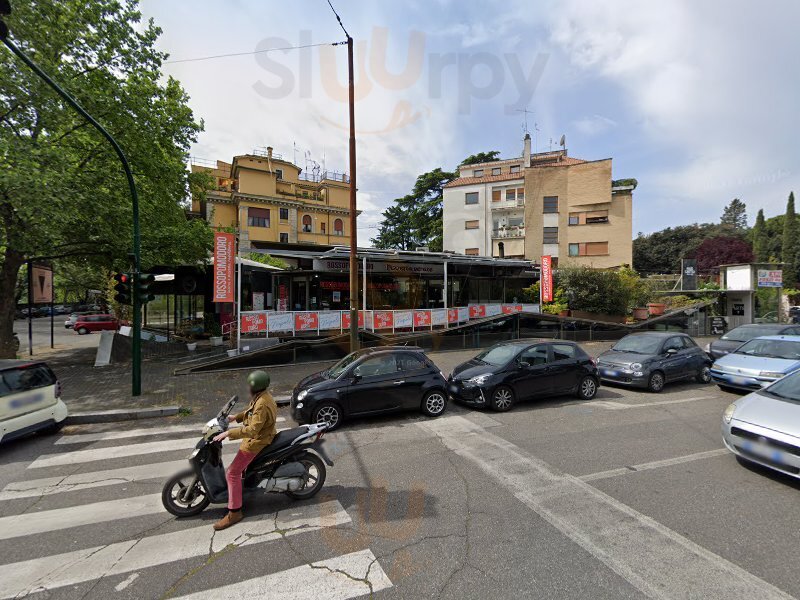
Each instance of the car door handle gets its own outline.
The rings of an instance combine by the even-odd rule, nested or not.
[[[404,379],[399,381],[396,381],[395,380],[394,385],[400,385],[405,383]]]

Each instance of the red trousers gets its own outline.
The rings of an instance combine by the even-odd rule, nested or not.
[[[242,485],[243,474],[247,467],[258,454],[246,452],[239,450],[234,459],[226,471],[226,478],[228,486],[228,510],[241,510],[242,506]]]

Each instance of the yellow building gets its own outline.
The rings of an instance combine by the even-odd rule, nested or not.
[[[209,172],[216,180],[216,189],[208,192],[205,203],[193,199],[192,212],[206,219],[213,228],[232,228],[240,230],[242,248],[265,249],[296,246],[345,245],[350,244],[349,176],[336,172],[307,173],[268,147],[266,151],[236,156],[230,164],[220,160],[215,163],[192,159],[191,172]]]

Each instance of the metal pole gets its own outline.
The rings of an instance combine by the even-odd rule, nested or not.
[[[367,309],[367,259],[366,254],[363,258],[363,277],[362,304],[362,308],[365,312]]]
[[[444,274],[444,281],[443,304],[445,312],[445,329],[449,329],[448,299],[448,261],[445,260],[443,264]]]
[[[29,355],[33,357],[32,340],[32,261],[28,260],[27,263],[28,289],[28,331],[29,351]]]
[[[52,350],[54,347],[54,305],[52,293],[52,289],[51,291],[50,314],[50,346]]]
[[[131,169],[125,154],[117,142],[105,128],[101,125],[67,92],[63,89],[53,80],[35,63],[29,58],[6,36],[2,36],[4,44],[19,58],[53,89],[73,108],[78,112],[109,141],[123,166],[132,199],[134,272],[132,277],[133,289],[133,308],[132,373],[132,396],[139,396],[141,392],[141,354],[140,350],[141,312],[141,302],[136,292],[138,285],[138,274],[141,268],[140,259],[140,238],[138,197]]]
[[[350,277],[350,348],[353,352],[359,348],[358,329],[358,292],[357,237],[356,194],[356,152],[354,110],[354,78],[353,55],[353,38],[347,35],[348,61],[349,114],[349,154],[350,188],[349,208],[350,214],[350,255],[349,259]]]
[[[241,332],[241,306],[242,304],[241,300],[242,278],[242,258],[237,256],[238,266],[237,303],[236,317],[237,319],[236,323],[237,339],[237,356],[240,352]]]

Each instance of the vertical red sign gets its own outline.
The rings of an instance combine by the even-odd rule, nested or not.
[[[235,259],[235,238],[233,233],[215,232],[214,237],[214,269],[213,302],[217,302],[234,303],[234,293],[235,271],[234,263]]]
[[[541,281],[540,285],[542,302],[552,302],[553,298],[552,260],[551,256],[541,256]]]

